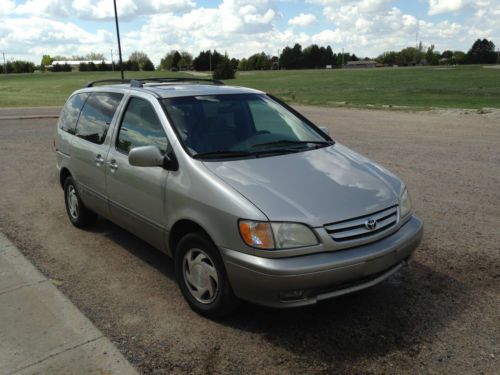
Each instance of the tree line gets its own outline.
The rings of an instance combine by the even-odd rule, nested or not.
[[[486,39],[477,39],[470,48],[468,52],[447,50],[442,52],[436,51],[434,45],[428,46],[425,51],[421,42],[417,47],[408,47],[399,51],[387,51],[375,58],[379,63],[392,66],[397,65],[401,66],[426,64],[431,65],[438,65],[486,64],[490,64],[499,63],[498,58],[498,52],[495,52],[495,43]]]
[[[9,61],[4,65],[0,65],[0,74],[7,73],[33,73],[35,70],[35,64],[28,61],[17,60],[13,61]]]
[[[222,54],[215,50],[209,50],[201,51],[194,59],[190,52],[171,50],[161,60],[159,66],[155,67],[147,54],[141,51],[135,51],[123,63],[124,70],[130,71],[179,70],[214,71],[214,75],[219,78],[228,76],[233,77],[236,70],[306,69],[339,68],[351,61],[360,61],[357,56],[348,52],[340,52],[334,53],[330,46],[320,46],[313,44],[304,48],[297,42],[293,47],[286,46],[277,56],[272,56],[263,52],[254,54],[246,58],[239,59],[231,58],[226,54]],[[441,53],[435,50],[434,44],[424,49],[422,43],[415,47],[408,47],[398,51],[386,51],[374,59],[380,64],[387,66],[402,66],[427,64],[431,65],[446,64],[490,64],[499,63],[499,53],[495,51],[495,45],[492,41],[485,39],[477,39],[470,48],[468,52],[447,50]],[[119,64],[106,64],[104,55],[99,53],[91,53],[85,56],[74,56],[70,57],[44,55],[39,67],[31,62],[19,60],[8,62],[4,65],[0,65],[0,73],[32,73],[38,68],[43,72],[47,66],[51,66],[51,71],[56,72],[72,71],[73,67],[67,63],[61,64],[51,64],[55,61],[92,61],[103,61],[99,63],[79,63],[78,71],[110,71],[114,69],[119,70]]]

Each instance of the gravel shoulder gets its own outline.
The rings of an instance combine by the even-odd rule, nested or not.
[[[56,120],[0,120],[0,228],[46,276],[56,281],[58,286],[142,373],[218,373],[265,374],[340,373],[365,374],[403,373],[457,373],[498,374],[500,351],[500,169],[500,118],[496,112],[482,114],[451,111],[409,112],[296,106],[299,110],[319,125],[329,126],[335,139],[382,164],[403,178],[408,185],[417,213],[425,222],[425,235],[414,261],[408,268],[377,287],[306,308],[278,311],[245,304],[237,315],[222,321],[209,321],[193,313],[184,301],[174,281],[172,262],[167,257],[108,221],[102,220],[92,230],[82,231],[72,227],[66,217],[62,192],[57,180],[52,140]]]

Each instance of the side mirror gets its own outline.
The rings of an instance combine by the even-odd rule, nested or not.
[[[324,126],[318,128],[320,129],[320,130],[327,135],[330,136],[330,129],[327,127],[322,127]]]
[[[165,158],[157,146],[143,146],[139,147],[136,147],[130,150],[128,158],[130,165],[141,167],[147,167],[164,166]]]

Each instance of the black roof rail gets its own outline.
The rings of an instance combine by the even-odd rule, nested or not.
[[[87,87],[93,87],[96,85],[94,84],[105,83],[128,83],[131,81],[127,79],[123,80],[119,79],[104,79],[102,80],[97,80],[89,82],[84,86]]]
[[[214,79],[194,78],[189,77],[185,78],[177,78],[169,77],[159,78],[153,77],[155,78],[145,78],[127,79],[123,80],[119,79],[108,79],[92,81],[87,83],[85,87],[92,87],[96,84],[103,83],[130,83],[130,87],[143,87],[143,84],[149,82],[163,83],[178,82],[208,82],[217,85],[225,85],[222,81]]]
[[[142,85],[143,83],[152,82],[160,83],[187,82],[208,82],[217,85],[225,85],[222,81],[214,79],[195,78],[189,77],[183,78],[163,77],[155,77],[153,78],[145,78],[135,79],[131,81],[131,86],[136,87],[141,87]],[[141,86],[135,86],[139,82]],[[132,81],[136,81],[132,84]]]

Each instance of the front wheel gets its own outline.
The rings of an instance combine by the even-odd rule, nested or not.
[[[72,177],[67,177],[64,183],[64,187],[65,203],[67,213],[70,220],[73,225],[79,228],[83,228],[88,226],[94,223],[97,219],[97,215],[92,211],[85,207],[79,196],[77,188],[75,183]]]
[[[237,306],[237,299],[233,294],[227,278],[222,260],[217,249],[207,237],[198,233],[190,233],[182,238],[177,247],[175,259],[175,264],[176,278],[183,295],[193,310],[205,316],[212,317],[219,317],[230,314]]]

